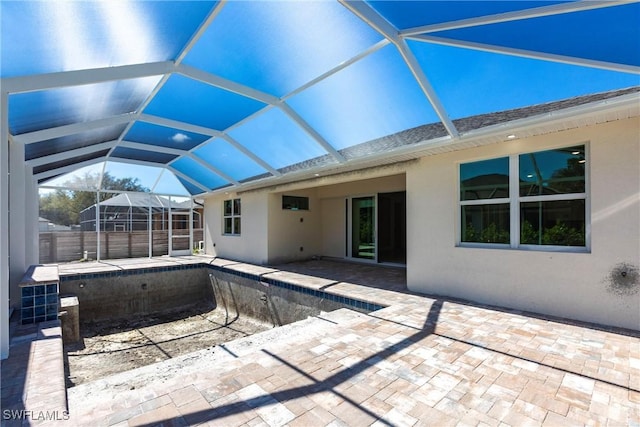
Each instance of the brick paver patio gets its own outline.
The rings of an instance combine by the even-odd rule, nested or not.
[[[330,285],[337,292],[384,302],[387,308],[368,314],[355,314],[347,310],[326,314],[323,325],[293,339],[269,342],[241,355],[229,350],[227,358],[128,390],[110,390],[107,381],[100,387],[78,387],[69,392],[70,420],[63,425],[108,426],[202,425],[223,426],[422,426],[625,425],[640,426],[640,342],[638,332],[602,329],[458,302],[341,282]],[[136,370],[126,374],[135,377]]]
[[[334,285],[346,294],[384,301],[392,306],[370,314],[347,317],[308,337],[285,343],[273,342],[245,355],[193,373],[118,394],[112,401],[99,393],[69,403],[73,421],[86,425],[176,425],[253,426],[257,425],[330,426],[395,425],[399,426],[596,425],[640,425],[640,342],[637,335],[613,332],[455,302],[412,295],[342,282]]]

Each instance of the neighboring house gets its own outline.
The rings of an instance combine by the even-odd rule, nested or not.
[[[467,299],[493,305],[635,329],[640,325],[640,166],[640,124],[636,88],[622,90],[463,119],[454,123],[463,135],[458,141],[432,142],[442,131],[438,125],[427,125],[341,151],[344,156],[370,155],[361,165],[334,170],[271,187],[209,195],[205,202],[205,237],[207,254],[261,264],[307,259],[314,255],[356,261],[406,265],[408,287],[412,291]],[[635,96],[635,103],[621,102]]]
[[[169,230],[169,216],[171,212],[173,229],[188,229],[188,217],[190,206],[190,200],[178,202],[166,197],[141,193],[122,193],[100,203],[100,222],[102,231],[148,231],[150,215],[153,230]],[[96,227],[96,205],[92,205],[80,212],[81,230],[86,231],[94,231]],[[202,228],[202,207],[194,203],[193,212],[194,229]]]
[[[45,218],[39,217],[39,231],[42,232],[63,231],[67,231],[72,230],[72,227],[63,225],[56,224],[52,222]]]

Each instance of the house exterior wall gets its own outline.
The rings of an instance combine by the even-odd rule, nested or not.
[[[238,260],[258,264],[267,264],[268,256],[268,193],[252,192],[239,195],[235,193],[209,196],[205,200],[204,221],[205,253],[233,260]],[[223,235],[223,200],[241,198],[241,235]]]
[[[321,241],[321,208],[316,193],[316,189],[309,189],[272,193],[268,195],[268,261],[272,264],[308,259],[314,256],[321,255],[322,248]],[[288,210],[282,208],[282,195],[309,197],[309,210]]]
[[[206,198],[205,213],[206,248],[208,254],[260,264],[306,259],[314,255],[345,257],[345,197],[407,190],[407,281],[410,290],[429,294],[456,297],[483,303],[590,322],[640,330],[640,167],[638,161],[640,157],[640,120],[635,118],[426,157],[415,161],[286,185],[234,195],[213,195]],[[466,247],[459,246],[458,164],[580,144],[586,144],[588,153],[587,221],[590,232],[588,251],[582,252]],[[242,236],[226,236],[222,234],[222,200],[236,197],[242,198]],[[282,211],[281,194],[308,196],[310,200],[310,211]],[[620,279],[622,271],[629,273],[627,277]]]
[[[635,118],[610,123],[423,158],[407,169],[407,257],[407,276],[409,289],[418,292],[457,297],[484,303],[585,321],[636,329],[640,329],[640,287],[638,271],[640,260],[640,151],[639,120]],[[589,253],[552,252],[548,251],[459,247],[456,241],[456,229],[458,225],[458,163],[574,145],[585,143],[590,154],[588,163],[591,242]],[[622,269],[630,274],[621,280]]]

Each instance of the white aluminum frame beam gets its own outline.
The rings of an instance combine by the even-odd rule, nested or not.
[[[90,166],[94,164],[103,162],[107,160],[107,156],[102,156],[96,158],[54,169],[49,170],[36,174],[34,174],[34,178],[39,181],[45,179],[59,175],[69,173],[77,170],[82,168],[86,166]]]
[[[82,156],[96,152],[112,148],[117,144],[117,140],[112,140],[87,146],[58,153],[27,160],[25,163],[30,166],[36,167],[52,163],[70,158]]]
[[[447,131],[454,139],[458,137],[458,132],[431,84],[419,65],[417,60],[408,47],[405,40],[400,37],[398,30],[381,16],[370,6],[363,1],[355,1],[339,0],[341,4],[368,25],[378,32],[395,45],[427,98]]]
[[[209,163],[197,156],[192,153],[187,153],[185,157],[187,157],[196,162],[227,181],[237,186],[240,183],[236,179],[225,173],[219,169],[209,164]]]
[[[135,120],[135,113],[127,113],[119,115],[113,116],[86,122],[70,124],[17,135],[13,135],[13,139],[23,144],[30,144],[52,139],[71,135],[106,127],[118,125],[130,122]]]
[[[329,154],[338,162],[342,163],[346,161],[344,157],[327,141],[309,125],[306,121],[287,105],[281,99],[246,86],[233,82],[199,69],[181,64],[178,68],[178,72],[186,76],[200,81],[207,84],[262,102],[266,104],[265,109],[269,106],[281,107],[282,111],[299,126],[303,129]],[[232,128],[240,125],[240,121],[232,126]]]
[[[9,167],[9,135],[8,112],[8,93],[3,90],[0,94],[0,359],[4,360],[9,357],[10,338],[9,333],[9,220],[9,183],[8,179]]]
[[[441,23],[415,27],[402,30],[398,33],[402,37],[411,36],[428,33],[484,25],[550,16],[607,7],[613,7],[637,2],[639,0],[623,0],[615,1],[607,0],[601,1],[595,0],[579,1],[545,6],[517,11],[508,12]]]
[[[187,176],[173,167],[167,165],[167,169],[174,173],[175,175],[180,177],[184,179],[193,185],[203,190],[203,194],[205,192],[209,192],[211,189],[205,186],[192,178],[188,176]]]
[[[183,122],[147,114],[141,114],[139,120],[150,123],[205,135],[213,137],[196,146],[188,151],[192,152],[209,143],[216,138],[223,139],[232,145],[252,160],[257,163],[273,175],[277,176],[281,175],[279,172],[261,158],[256,155],[227,134],[223,132],[209,128],[204,127]]]
[[[445,38],[426,35],[418,35],[410,38],[417,41],[426,42],[448,46],[458,47],[501,54],[554,62],[602,69],[611,71],[640,74],[640,67],[631,65],[593,60],[575,57],[519,49],[479,43]]]
[[[4,91],[11,93],[19,93],[91,84],[100,83],[118,80],[123,80],[163,75],[171,73],[175,71],[175,65],[173,61],[158,62],[81,70],[60,72],[36,75],[4,78],[0,81]]]

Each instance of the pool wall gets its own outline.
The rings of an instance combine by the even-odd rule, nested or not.
[[[347,308],[366,313],[383,308],[383,306],[284,281],[255,274],[246,273],[220,266],[202,263],[175,266],[118,270],[81,274],[69,274],[60,276],[60,294],[78,296],[81,322],[112,319],[125,319],[129,317],[163,312],[209,302],[221,310],[226,310],[230,320],[239,315],[247,316],[274,326],[284,325],[312,316],[342,308]]]
[[[180,265],[182,266],[123,270],[67,276],[61,276],[60,287],[60,295],[75,295],[79,300],[80,322],[113,319],[124,319],[134,316],[169,311],[208,301],[214,301],[206,270],[199,265]]]

